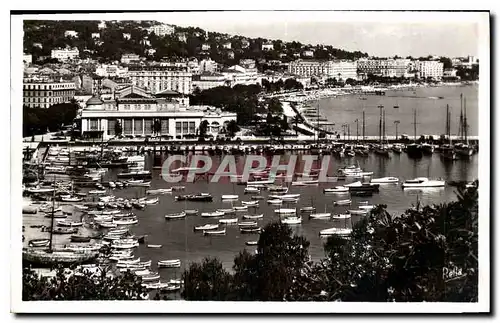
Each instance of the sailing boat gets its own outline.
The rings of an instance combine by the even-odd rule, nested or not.
[[[385,111],[381,105],[381,110],[379,128],[379,139],[380,141],[379,146],[375,147],[375,153],[382,156],[389,157],[389,150],[385,145],[384,147],[385,131]]]
[[[459,143],[455,145],[455,151],[457,155],[463,158],[467,158],[472,156],[474,149],[468,144],[468,138],[467,134],[468,130],[467,118],[466,107],[466,98],[463,98],[463,110],[462,107],[462,94],[461,97],[461,104],[460,127],[460,134],[461,132],[463,142]]]
[[[449,160],[454,160],[458,159],[457,154],[456,154],[452,145],[451,138],[451,113],[449,110],[449,106],[447,105],[446,126],[446,138],[448,139],[449,143],[441,146],[441,152],[444,159]]]
[[[417,134],[416,127],[417,124],[416,119],[416,109],[414,109],[414,123],[413,121],[414,127],[414,142],[411,144],[407,145],[407,151],[408,157],[413,158],[421,158],[423,155],[421,147],[416,141]]]
[[[95,261],[99,254],[99,252],[93,251],[71,251],[67,250],[63,251],[55,251],[53,248],[53,234],[55,193],[54,189],[52,200],[51,226],[49,231],[50,235],[49,245],[47,250],[23,249],[22,255],[23,263],[34,265],[40,267],[49,267],[60,264],[61,265],[67,266],[75,264],[87,263]],[[55,178],[54,183],[55,185]]]

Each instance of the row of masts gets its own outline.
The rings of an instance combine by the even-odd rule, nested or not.
[[[461,108],[460,115],[459,130],[458,134],[461,140],[467,144],[468,144],[468,128],[466,106],[466,99],[461,93],[460,98],[460,104]],[[386,142],[386,133],[385,110],[383,105],[379,105],[378,108],[380,109],[379,132],[379,139],[381,146],[385,140]],[[448,103],[447,105],[445,133],[449,140],[451,141],[451,114]],[[413,120],[414,132],[414,141],[417,141],[417,112],[414,108],[414,116]],[[365,139],[365,112],[363,109],[362,116],[362,138]],[[359,128],[358,119],[356,119],[356,137],[358,137],[359,132]],[[317,110],[317,125],[319,125],[319,103],[318,101]],[[316,133],[315,131],[316,142],[319,137],[316,137]]]

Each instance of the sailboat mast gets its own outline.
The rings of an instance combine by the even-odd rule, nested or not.
[[[385,118],[385,110],[383,110],[383,131],[382,138],[384,142],[386,139],[386,132],[385,125],[386,127]]]
[[[365,138],[365,112],[363,109],[363,116],[362,114],[363,118],[363,130],[362,128],[363,141]]]
[[[49,251],[52,251],[53,237],[53,225],[54,221],[55,205],[55,190],[56,192],[55,183],[55,175],[54,177],[54,181],[53,185],[54,185],[53,189],[52,204],[51,221],[50,232]]]
[[[463,128],[465,139],[465,143],[468,144],[468,128],[467,121],[466,104],[466,99],[464,96],[464,123]]]
[[[417,138],[416,140],[417,136],[417,128],[416,124],[417,126],[416,119],[416,109],[414,109],[414,123],[413,121],[414,127],[414,140],[416,143]]]
[[[463,104],[462,93],[460,96],[460,107],[461,111],[460,113],[459,128],[459,132],[460,140],[463,140]]]
[[[380,111],[379,126],[379,139],[381,145],[382,143],[382,106],[379,106]]]

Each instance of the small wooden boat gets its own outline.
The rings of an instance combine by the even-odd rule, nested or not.
[[[76,209],[84,211],[84,210],[88,210],[88,206],[80,205],[74,205],[74,206]]]
[[[370,183],[376,183],[380,184],[389,183],[397,183],[399,182],[399,178],[393,177],[383,177],[381,178],[375,178],[370,180]]]
[[[245,221],[243,222],[239,222],[238,225],[240,228],[243,227],[255,227],[257,226],[257,222],[253,221]]]
[[[28,244],[31,247],[45,247],[49,246],[50,242],[50,240],[48,239],[33,239],[29,241]]]
[[[234,214],[237,212],[233,209],[217,209],[216,212],[223,212],[225,215]]]
[[[330,188],[326,188],[323,190],[325,194],[326,193],[348,193],[350,188],[342,186],[336,186],[338,187]]]
[[[144,203],[148,205],[157,204],[159,202],[159,198],[158,197],[151,199],[147,199],[143,200]]]
[[[257,206],[259,205],[259,201],[242,201],[241,203],[245,206],[249,207],[253,206]]]
[[[294,225],[301,224],[302,222],[302,218],[300,217],[295,216],[291,216],[289,217],[288,217],[281,219],[281,223],[289,225]]]
[[[256,195],[255,196],[251,196],[251,199],[254,200],[262,200],[266,198],[264,196]]]
[[[212,212],[203,212],[201,213],[201,217],[220,217],[225,215],[225,213],[220,211],[216,211]]]
[[[162,245],[148,244],[147,247],[150,248],[157,249],[162,248]]]
[[[185,210],[184,213],[187,215],[197,215],[199,211],[196,209],[187,209],[189,210]]]
[[[79,197],[64,197],[60,200],[63,202],[79,202],[83,201],[83,198]]]
[[[112,222],[99,222],[98,225],[103,228],[116,228],[117,226],[117,224]]]
[[[90,236],[84,236],[72,235],[70,238],[71,241],[74,242],[79,242],[83,243],[90,242],[91,238]]]
[[[275,205],[279,205],[283,203],[284,202],[280,199],[271,199],[273,200],[268,200],[267,203],[270,204]]]
[[[258,214],[254,215],[246,214],[242,216],[244,217],[242,218],[247,219],[262,219],[264,215],[265,214]]]
[[[149,275],[145,275],[141,277],[142,281],[144,282],[155,281],[160,279],[160,275],[158,274],[147,274]]]
[[[67,227],[78,227],[83,226],[83,222],[77,222],[62,220],[57,221],[57,223],[58,226]]]
[[[238,218],[231,218],[229,219],[220,219],[219,222],[221,224],[237,224],[238,222]]]
[[[258,194],[260,193],[260,189],[258,187],[250,186],[251,187],[246,187],[244,191],[245,194]]]
[[[346,205],[350,205],[352,201],[350,199],[346,199],[344,200],[339,200],[334,202],[334,205],[337,206]]]
[[[168,220],[184,218],[186,217],[186,213],[185,212],[181,212],[179,213],[169,214],[165,215],[165,219]]]
[[[57,227],[59,228],[54,228],[52,232],[54,234],[73,234],[78,233],[78,229],[77,228],[63,227]]]
[[[180,268],[181,266],[181,260],[179,259],[173,259],[169,260],[159,260],[157,264],[158,268]]]
[[[348,210],[348,212],[352,215],[359,215],[363,216],[365,215],[370,211],[366,210],[360,209],[358,210]]]
[[[352,229],[348,228],[340,228],[334,227],[332,228],[331,228],[323,230],[320,231],[320,236],[330,236],[334,235],[343,236],[348,236],[352,233]]]
[[[206,225],[199,226],[195,226],[194,229],[196,231],[204,231],[217,229],[220,226],[217,224],[204,224]]]
[[[336,214],[332,215],[332,217],[331,218],[335,220],[336,219],[346,219],[351,218],[351,214],[347,213],[342,213],[344,214]]]
[[[255,233],[260,233],[262,229],[259,227],[240,227],[240,233],[246,233],[250,234]]]
[[[296,209],[294,208],[282,208],[274,210],[274,213],[281,214],[294,214],[296,213]]]
[[[371,210],[376,206],[372,205],[361,205],[357,207],[360,209],[365,210]]]
[[[300,208],[300,211],[303,212],[313,212],[317,209],[315,207],[311,206],[308,206]]]
[[[209,230],[203,231],[203,234],[206,235],[224,235],[226,234],[226,230],[225,228],[221,230]]]
[[[248,208],[248,206],[246,205],[242,206],[237,206],[233,207],[235,211],[246,211]]]
[[[118,225],[133,225],[138,223],[138,221],[135,217],[134,219],[115,220],[113,220],[113,224],[114,223]]]
[[[221,198],[223,200],[236,200],[240,197],[237,195],[222,195]]]
[[[146,194],[150,195],[161,194],[166,194],[171,193],[173,192],[172,188],[162,188],[164,189],[160,189],[148,190],[147,189]]]
[[[329,219],[331,217],[331,213],[314,213],[309,215],[309,218],[314,219]]]
[[[258,241],[248,241],[247,240],[246,245],[253,246],[254,245],[258,245]]]

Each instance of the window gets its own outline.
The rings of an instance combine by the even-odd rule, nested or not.
[[[125,104],[124,107],[125,110],[130,110],[130,105],[129,104]]]
[[[134,133],[137,134],[142,134],[143,132],[143,120],[141,119],[134,119]]]
[[[196,132],[195,122],[189,122],[189,133],[193,134],[197,133]]]
[[[89,130],[98,130],[98,120],[96,119],[89,119]]]
[[[169,131],[169,120],[167,119],[161,119],[161,133],[163,134],[167,134]]]
[[[188,126],[188,122],[183,122],[182,125],[182,133],[188,133],[189,131]]]
[[[135,104],[135,110],[140,110],[141,109],[141,105],[139,104]]]
[[[181,129],[182,125],[181,127],[182,123],[180,122],[176,122],[176,134],[180,134],[182,131],[182,127]]]
[[[151,110],[151,105],[150,104],[146,104],[145,106],[145,110]]]

